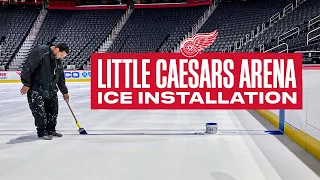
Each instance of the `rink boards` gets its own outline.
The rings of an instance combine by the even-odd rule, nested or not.
[[[90,82],[91,72],[90,70],[76,70],[78,71],[65,70],[64,75],[65,73],[66,82]],[[17,83],[21,82],[20,77],[21,72],[19,71],[0,71],[0,83]]]
[[[303,110],[272,110],[268,111],[264,110],[257,110],[257,112],[276,127],[280,129],[286,135],[296,143],[307,151],[315,157],[320,160],[320,123],[319,119],[320,113],[318,106],[320,99],[319,95],[320,89],[320,84],[316,83],[316,80],[320,78],[320,71],[319,67],[304,67],[303,72]]]
[[[320,73],[319,68],[305,68],[303,71],[303,110],[257,110],[257,112],[272,124],[283,132],[295,142],[307,151],[318,159],[320,159],[320,121],[317,119],[320,115],[320,111],[317,110],[318,104],[320,98],[317,93],[320,92],[320,85],[313,81],[320,78]],[[90,82],[91,72],[87,70],[81,70],[75,71],[65,70],[65,77],[67,82]],[[0,83],[20,83],[20,71],[0,71]]]

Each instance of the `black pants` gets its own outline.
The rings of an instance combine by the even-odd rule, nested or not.
[[[58,99],[57,95],[54,96],[50,99],[44,99],[39,92],[31,90],[29,90],[27,94],[28,103],[35,120],[35,125],[37,129],[38,136],[42,136],[47,134],[50,132],[55,132],[55,128],[57,123],[58,109]]]

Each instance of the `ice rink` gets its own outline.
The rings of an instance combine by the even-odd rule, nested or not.
[[[283,135],[257,134],[245,135],[240,133],[245,131],[249,133],[255,131],[276,130],[273,126],[253,112],[244,111],[208,111],[106,111],[90,111],[90,83],[68,83],[70,99],[70,104],[81,125],[86,129],[89,135],[79,135],[71,113],[60,95],[60,105],[57,131],[63,133],[63,138],[55,138],[50,141],[38,140],[34,125],[34,121],[28,106],[26,95],[22,96],[20,92],[21,84],[0,84],[0,180],[318,180],[320,172],[320,163],[293,142]],[[215,135],[196,135],[195,132],[205,132],[205,122],[217,122],[219,133]]]

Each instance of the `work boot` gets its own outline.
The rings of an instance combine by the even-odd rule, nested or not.
[[[46,140],[52,140],[52,136],[48,135],[42,135],[44,136],[39,136],[38,135],[39,139]]]
[[[38,131],[37,134],[39,139],[46,140],[52,140],[52,137],[45,131]]]
[[[54,131],[50,131],[49,134],[51,137],[62,137],[62,134],[58,133]]]

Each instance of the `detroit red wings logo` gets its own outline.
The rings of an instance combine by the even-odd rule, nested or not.
[[[218,31],[216,30],[210,33],[201,33],[193,35],[193,37],[191,38],[186,38],[181,44],[180,49],[182,54],[187,57],[193,57],[197,55],[204,49],[208,47],[212,44],[213,44],[217,37],[218,33]]]

